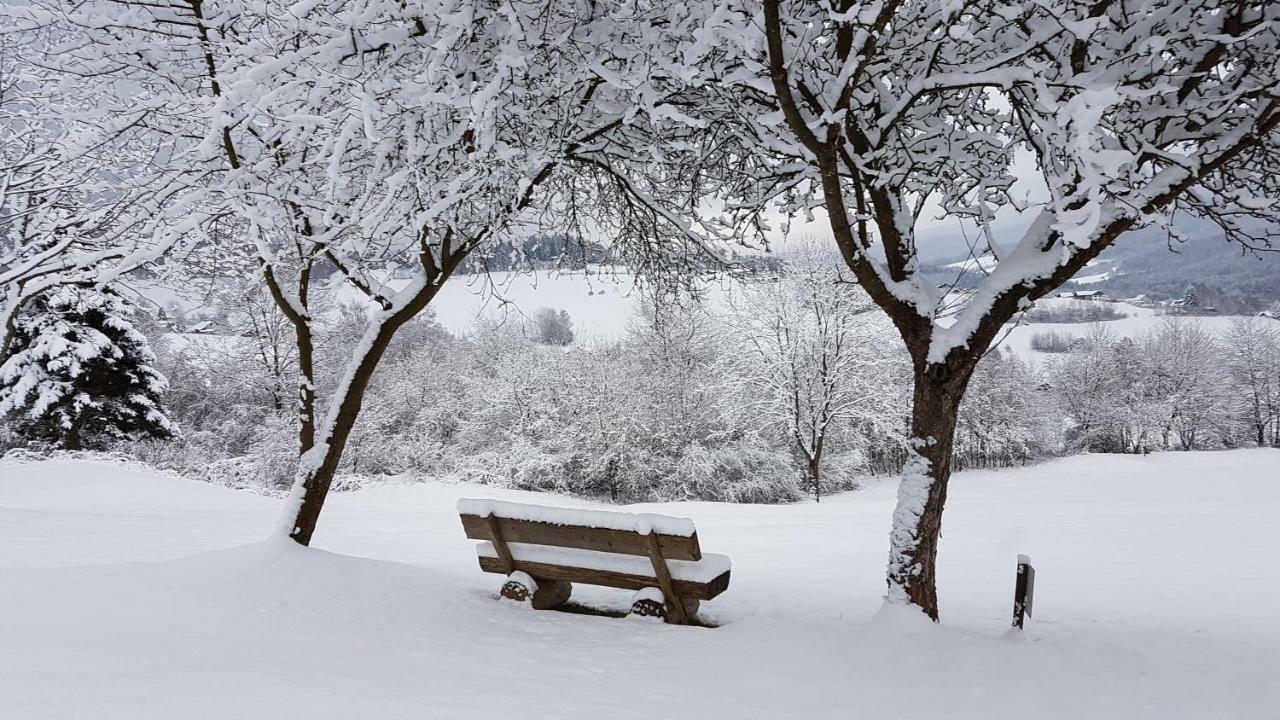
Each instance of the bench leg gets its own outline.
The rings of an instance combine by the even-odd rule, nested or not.
[[[517,571],[508,576],[500,592],[502,598],[523,602],[529,602],[534,609],[550,609],[561,605],[569,599],[572,591],[572,584],[566,581],[548,580],[537,580],[522,572]]]
[[[555,608],[567,602],[572,592],[572,584],[566,581],[550,580],[541,580],[537,591],[533,595],[531,601],[534,608],[539,610]]]
[[[695,617],[700,607],[700,601],[695,598],[681,598],[680,600],[683,606],[686,623]]]
[[[631,614],[643,617],[658,617],[671,624],[687,624],[696,614],[700,605],[700,601],[693,598],[678,598],[683,614],[676,612],[665,602],[659,589],[653,588],[647,591],[641,591],[637,593],[631,608]]]

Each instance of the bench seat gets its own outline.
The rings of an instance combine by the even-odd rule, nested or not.
[[[650,559],[646,557],[519,543],[508,543],[515,570],[523,571],[534,577],[636,590],[655,586],[656,580]],[[702,552],[702,560],[666,560],[678,595],[703,600],[710,600],[725,591],[729,584],[731,565],[728,556]],[[507,572],[493,544],[485,540],[477,545],[480,566],[484,571],[503,574]]]

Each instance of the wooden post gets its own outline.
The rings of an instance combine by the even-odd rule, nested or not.
[[[513,570],[513,557],[502,535],[501,529],[498,522],[498,518],[491,514],[486,519],[491,540],[499,559],[503,564],[504,569],[504,574],[510,574]]]
[[[1024,615],[1029,617],[1032,613],[1034,594],[1035,571],[1028,556],[1019,554],[1017,560],[1017,565],[1013,617],[1013,628],[1020,630],[1024,627]]]
[[[684,604],[674,592],[672,580],[665,558],[662,554],[657,533],[652,531],[646,536],[649,557],[656,577],[666,600],[668,619],[675,624],[686,624],[687,618]]]

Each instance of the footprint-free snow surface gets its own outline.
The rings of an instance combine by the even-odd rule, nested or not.
[[[731,588],[702,609],[716,629],[528,610],[495,600],[499,577],[482,573],[454,509],[460,496],[592,508],[575,499],[463,485],[395,484],[331,496],[311,550],[262,539],[273,526],[280,501],[104,463],[65,461],[0,466],[0,719],[75,718],[144,720],[550,718],[578,719],[659,718],[1279,718],[1280,624],[1273,607],[1280,594],[1280,451],[1075,457],[1024,469],[963,473],[953,480],[939,560],[942,625],[934,626],[906,613],[880,611],[893,485],[887,483],[813,504],[754,506],[690,503],[627,508],[692,518],[704,548],[733,558]],[[1034,614],[1021,636],[1007,633],[1017,553],[1031,555],[1038,572]],[[575,598],[615,608],[627,604],[625,592],[575,588]]]

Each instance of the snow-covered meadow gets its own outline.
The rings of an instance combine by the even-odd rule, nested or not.
[[[1233,322],[1242,316],[1229,315],[1178,316],[1166,314],[1155,308],[1138,306],[1123,302],[1106,304],[1127,317],[1092,323],[1050,323],[1012,324],[1007,327],[999,342],[999,346],[1009,349],[1023,359],[1033,361],[1044,358],[1048,354],[1032,349],[1032,337],[1039,333],[1054,333],[1080,338],[1086,337],[1096,325],[1100,325],[1117,337],[1136,338],[1152,331],[1164,322],[1175,321],[1196,325],[1219,337],[1224,336]],[[1039,301],[1038,306],[1056,307],[1090,301],[1048,299]]]
[[[581,341],[601,340],[612,341],[622,336],[639,311],[642,295],[630,273],[597,270],[593,272],[544,270],[520,273],[507,272],[473,276],[445,288],[434,307],[438,321],[452,332],[461,334],[472,331],[478,323],[500,321],[521,322],[540,308],[568,309]],[[1161,323],[1174,319],[1195,324],[1221,337],[1239,315],[1205,315],[1190,317],[1170,315],[1158,308],[1115,302],[1106,304],[1127,317],[1100,322],[1117,337],[1137,337],[1151,331]],[[1035,361],[1047,355],[1031,348],[1031,337],[1037,333],[1053,332],[1078,337],[1086,337],[1095,323],[1042,323],[1010,324],[998,341],[999,346],[1011,350],[1023,360]],[[725,298],[738,284],[737,280],[724,279],[706,284],[700,300],[713,310],[722,310]],[[1075,305],[1089,301],[1049,298],[1038,302],[1037,306],[1051,308]],[[341,297],[349,303],[357,300],[353,290],[345,290]]]
[[[589,270],[543,270],[519,272],[498,272],[466,276],[446,286],[432,305],[434,316],[442,326],[458,336],[467,334],[486,324],[510,323],[519,328],[541,308],[566,309],[570,314],[578,343],[613,342],[621,338],[640,313],[643,294],[633,274],[608,267],[594,267]],[[1120,302],[1105,303],[1126,317],[1095,322],[1021,322],[1009,324],[997,339],[998,346],[1014,352],[1021,360],[1034,362],[1050,355],[1031,348],[1034,334],[1050,332],[1073,337],[1085,337],[1097,323],[1118,337],[1139,337],[1172,318],[1198,325],[1220,337],[1240,315],[1203,315],[1188,317],[1168,314],[1163,309]],[[175,307],[189,314],[189,320],[205,317],[217,309],[206,306],[199,293],[189,296],[167,287],[148,285],[136,289],[151,305]],[[712,311],[723,311],[726,298],[742,287],[739,280],[723,278],[702,283],[698,301]],[[340,285],[329,290],[337,305],[360,305],[364,302],[354,288]],[[170,335],[179,342],[220,343],[224,338],[210,334]],[[1059,308],[1091,302],[1071,299],[1049,298],[1038,301],[1036,307]],[[986,257],[952,264],[956,266],[986,262]]]
[[[706,550],[731,556],[734,574],[728,592],[702,607],[715,629],[527,610],[494,600],[499,578],[479,572],[472,541],[464,539],[454,501],[467,496],[589,507],[584,500],[466,485],[390,484],[333,496],[311,550],[262,540],[276,520],[280,501],[102,462],[62,460],[0,468],[0,717],[125,719],[172,718],[771,718],[1268,718],[1280,709],[1280,625],[1268,609],[1280,586],[1274,558],[1280,551],[1280,451],[1266,449],[1143,456],[1084,455],[1017,470],[961,473],[953,480],[939,562],[942,626],[880,611],[893,482],[813,503],[773,506],[694,503],[629,507],[692,518]],[[1007,633],[1016,553],[1030,554],[1039,572],[1034,613],[1021,637]],[[608,606],[625,605],[629,593],[577,587],[574,598]]]

